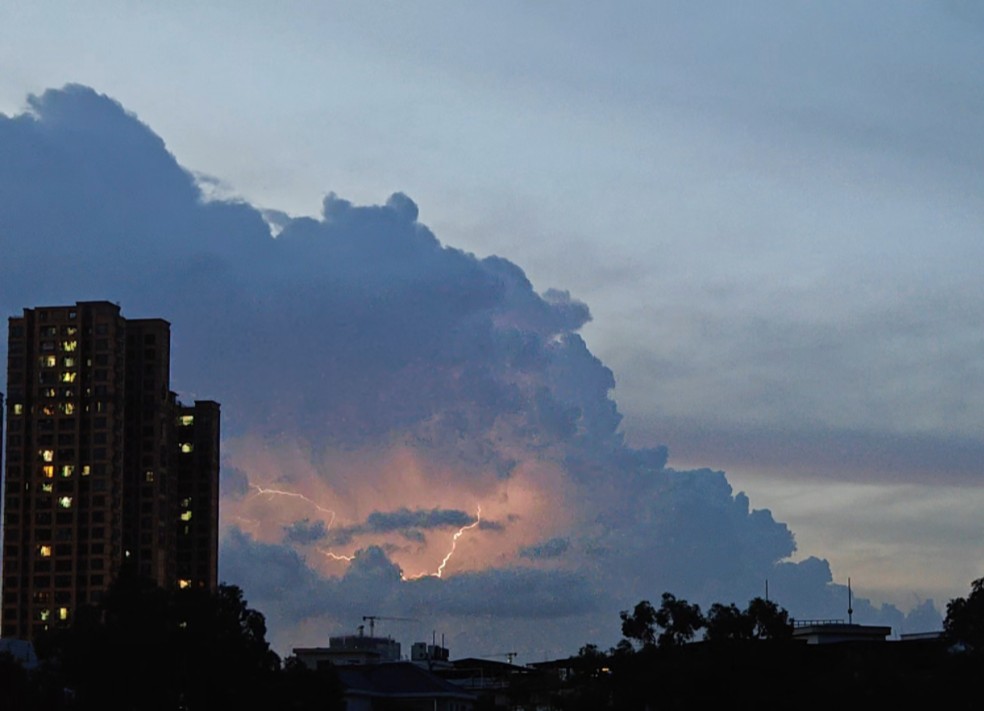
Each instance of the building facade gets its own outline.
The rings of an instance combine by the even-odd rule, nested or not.
[[[47,628],[70,625],[80,605],[96,603],[112,582],[121,575],[141,576],[163,587],[216,587],[217,555],[219,404],[205,400],[184,407],[169,388],[170,324],[162,319],[124,319],[117,305],[107,302],[80,302],[73,305],[25,309],[22,316],[9,319],[7,379],[4,530],[0,636],[32,640]]]

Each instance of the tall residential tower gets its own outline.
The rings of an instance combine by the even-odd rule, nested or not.
[[[78,606],[96,602],[114,579],[125,574],[144,577],[163,587],[216,587],[217,566],[219,404],[200,400],[192,406],[181,405],[169,388],[170,324],[162,319],[124,319],[117,305],[107,302],[80,302],[74,305],[28,309],[9,321],[6,464],[0,636],[33,639],[46,628],[70,625]]]

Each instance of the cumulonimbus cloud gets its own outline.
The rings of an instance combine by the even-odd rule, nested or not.
[[[173,383],[184,394],[223,403],[224,451],[222,578],[242,584],[248,597],[275,621],[274,638],[285,648],[319,619],[323,633],[373,609],[438,618],[463,641],[473,640],[480,618],[507,622],[482,628],[482,634],[543,654],[617,637],[617,611],[667,590],[698,600],[747,601],[770,578],[776,598],[799,616],[838,617],[841,592],[824,561],[789,562],[796,549],[792,531],[732,489],[721,471],[667,469],[667,448],[633,449],[622,438],[612,372],[590,350],[578,331],[591,317],[588,307],[563,290],[536,291],[520,267],[497,255],[483,258],[440,244],[409,197],[398,192],[381,205],[357,206],[332,193],[325,197],[320,218],[293,217],[240,202],[209,201],[154,133],[116,102],[85,87],[71,86],[30,98],[28,112],[0,120],[0,301],[9,315],[35,304],[106,298],[121,303],[125,316],[161,316],[173,322]],[[567,620],[548,635],[516,620]],[[872,618],[889,619],[898,612],[855,603]]]

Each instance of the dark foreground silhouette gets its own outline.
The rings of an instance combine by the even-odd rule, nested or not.
[[[72,628],[52,631],[37,642],[40,667],[29,674],[10,658],[0,660],[0,709],[91,709],[188,710],[229,708],[328,709],[343,709],[340,686],[331,670],[312,672],[290,658],[284,665],[267,643],[264,615],[248,607],[238,586],[221,585],[215,593],[199,590],[166,591],[137,580],[124,580],[112,587],[98,606],[81,609]]]

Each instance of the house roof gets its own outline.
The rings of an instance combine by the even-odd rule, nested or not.
[[[337,666],[335,670],[347,693],[375,696],[400,697],[452,697],[471,700],[476,699],[473,695],[425,670],[418,666],[407,662],[399,662],[358,666]]]

